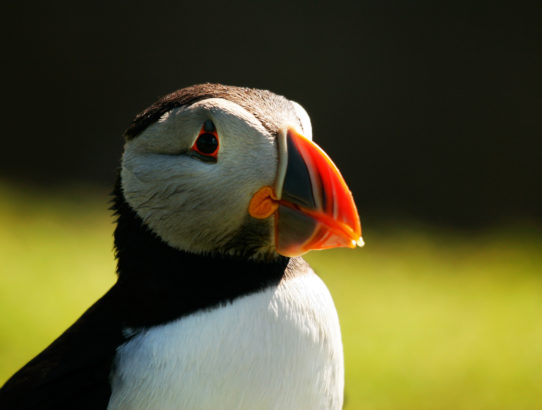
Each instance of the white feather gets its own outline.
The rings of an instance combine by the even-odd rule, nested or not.
[[[310,270],[300,276],[285,280],[278,286],[240,298],[222,307],[200,312],[167,324],[140,331],[129,341],[118,349],[112,379],[112,394],[108,409],[222,409],[333,410],[342,408],[344,382],[343,355],[338,317],[330,295],[323,282]]]

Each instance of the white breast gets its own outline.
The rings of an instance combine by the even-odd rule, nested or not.
[[[342,344],[337,314],[329,292],[321,280],[312,271],[300,276],[285,280],[280,285],[236,300],[231,304],[207,311],[197,313],[170,323],[142,331],[118,349],[112,379],[112,394],[108,409],[296,409],[342,409],[344,377]]]

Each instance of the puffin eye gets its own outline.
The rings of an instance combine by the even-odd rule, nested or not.
[[[208,158],[213,158],[216,160],[219,147],[219,141],[215,126],[209,119],[203,125],[196,140],[192,146],[192,150],[201,155]]]
[[[204,155],[213,155],[217,151],[218,145],[218,141],[215,135],[208,133],[204,133],[199,135],[195,143],[195,150],[200,153]]]

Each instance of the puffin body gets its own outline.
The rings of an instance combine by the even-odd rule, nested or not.
[[[342,349],[338,319],[329,292],[319,278],[305,264],[294,268],[297,276],[283,281],[279,284],[239,298],[223,307],[198,312],[166,324],[139,331],[117,350],[112,378],[112,394],[108,408],[115,409],[172,409],[179,408],[194,409],[342,409],[343,379]]]
[[[311,141],[310,118],[300,105],[268,91],[203,83],[167,95],[137,116],[128,129],[120,174],[115,188],[113,208],[117,216],[115,239],[118,282],[60,337],[13,376],[0,390],[0,407],[19,409],[47,408],[172,409],[341,409],[343,401],[344,376],[341,338],[337,312],[327,288],[300,255],[312,249],[362,245],[361,228],[353,199],[342,177],[327,155]]]

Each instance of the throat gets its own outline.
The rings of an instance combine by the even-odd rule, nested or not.
[[[113,208],[117,216],[117,225],[114,236],[118,278],[116,289],[122,296],[124,325],[132,327],[144,327],[165,323],[203,309],[208,309],[232,302],[235,299],[279,284],[285,277],[290,276],[293,269],[289,259],[281,256],[267,261],[252,260],[230,255],[216,254],[201,255],[179,250],[168,245],[149,229],[124,199],[119,183],[115,190]]]

